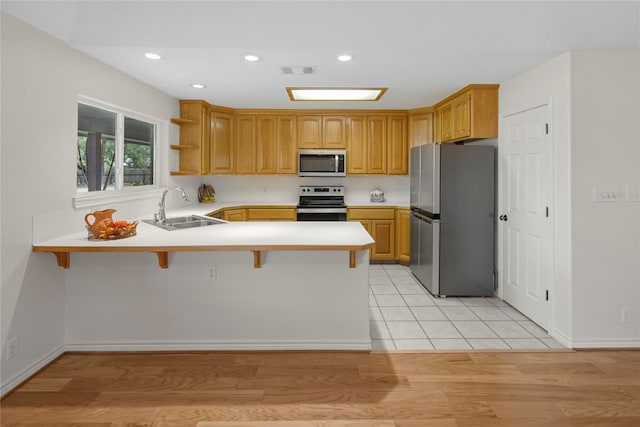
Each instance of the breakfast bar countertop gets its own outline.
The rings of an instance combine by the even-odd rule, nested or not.
[[[350,267],[355,265],[355,251],[366,250],[374,246],[375,242],[359,222],[228,222],[196,228],[168,231],[140,221],[135,236],[122,239],[101,241],[89,240],[85,231],[33,243],[33,252],[50,252],[55,254],[61,267],[70,268],[70,252],[154,252],[158,255],[159,263],[162,268],[168,268],[168,252],[225,251],[254,251],[254,267],[261,267],[260,252],[274,250],[342,250],[350,252]],[[190,209],[182,211],[172,211],[171,215],[200,213]]]

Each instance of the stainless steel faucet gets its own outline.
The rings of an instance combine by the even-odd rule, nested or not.
[[[180,186],[176,186],[165,189],[162,195],[161,200],[159,204],[159,212],[154,215],[154,218],[156,222],[164,223],[166,221],[165,204],[165,199],[168,192],[172,190],[175,190],[179,192],[185,204],[189,203],[189,200],[184,190]]]

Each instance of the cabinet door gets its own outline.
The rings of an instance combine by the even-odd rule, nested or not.
[[[223,213],[223,219],[227,221],[246,221],[247,219],[246,209],[230,209],[229,210],[225,210]]]
[[[438,132],[439,136],[439,142],[444,142],[449,141],[453,139],[453,110],[451,104],[447,104],[441,108],[438,112],[438,122],[439,128]]]
[[[426,113],[409,117],[409,143],[410,147],[413,147],[433,142],[433,113]]]
[[[276,130],[277,124],[275,116],[258,116],[256,120],[256,173],[261,174],[273,174],[277,173],[277,134]]]
[[[309,116],[302,115],[297,117],[298,129],[298,148],[307,149],[322,148],[322,116],[317,115]]]
[[[372,252],[371,257],[372,259],[385,260],[391,260],[395,259],[395,245],[394,220],[371,220],[371,234],[376,243],[375,247]]]
[[[367,133],[368,141],[368,173],[373,174],[387,174],[387,116],[369,116],[368,119]]]
[[[465,138],[471,135],[471,94],[468,93],[456,98],[452,103],[453,115],[453,139]]]
[[[233,129],[234,120],[232,114],[211,111],[210,116],[210,149],[209,153],[210,173],[215,174],[228,174],[233,173],[234,146]]]
[[[367,124],[366,116],[350,116],[347,120],[347,139],[348,143],[347,148],[347,174],[364,174],[368,173],[367,162],[368,151],[367,148]]]
[[[329,149],[342,149],[346,148],[345,116],[323,116],[323,124],[322,147]]]
[[[396,259],[403,263],[409,263],[410,257],[410,213],[409,209],[397,209],[395,217],[396,250]]]
[[[388,147],[388,174],[403,175],[408,174],[408,144],[406,126],[407,128],[407,123],[406,116],[390,116],[388,120],[388,139],[387,143]]]
[[[277,116],[277,125],[276,138],[277,142],[276,146],[277,166],[277,173],[282,174],[297,174],[297,156],[296,133],[296,120],[295,116]]]
[[[236,174],[251,174],[255,173],[255,160],[256,156],[255,143],[255,137],[256,117],[253,115],[236,115]]]

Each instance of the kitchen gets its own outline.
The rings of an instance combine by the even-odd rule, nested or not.
[[[604,51],[570,52],[545,56],[519,71],[490,82],[500,83],[500,117],[532,103],[552,98],[554,139],[553,202],[554,223],[552,293],[553,336],[569,347],[637,347],[640,340],[638,272],[639,248],[638,205],[623,200],[594,204],[592,188],[609,187],[617,198],[620,189],[638,187],[637,127],[637,101],[627,87],[637,87],[637,53]],[[2,132],[2,337],[3,353],[8,339],[19,335],[19,357],[3,361],[3,386],[34,371],[63,351],[68,327],[80,326],[67,324],[66,300],[81,294],[68,295],[67,272],[58,267],[50,254],[32,254],[32,217],[51,216],[55,228],[75,231],[90,208],[73,209],[75,146],[65,143],[75,137],[78,93],[166,120],[179,116],[178,99],[198,99],[198,95],[177,98],[114,69],[3,13]],[[182,185],[193,201],[198,187],[205,182],[215,187],[217,202],[252,201],[266,203],[276,199],[281,203],[296,205],[298,185],[324,185],[328,182],[290,176],[169,176],[168,171],[178,169],[178,154],[168,147],[179,142],[179,127],[168,123],[160,129],[159,152],[171,154],[160,156],[157,168],[167,174],[160,182],[163,186]],[[337,179],[345,184],[345,204],[368,203],[369,193],[377,187],[384,191],[387,205],[409,205],[409,176],[364,175]],[[151,217],[162,192],[158,190],[147,198],[95,205],[100,208],[114,206],[120,219]],[[235,99],[215,98],[215,104],[240,108],[287,108],[282,105],[251,105],[251,94],[241,91]],[[442,90],[431,101],[407,99],[404,108],[428,107],[466,84],[486,80],[481,74],[457,86]],[[601,231],[589,225],[604,215],[619,219]],[[160,274],[156,259],[150,254],[136,258]],[[70,271],[82,260],[94,263],[95,254],[73,256]],[[168,212],[183,208],[179,199],[170,195],[167,208]],[[620,307],[630,307],[631,322],[620,322]],[[615,111],[601,111],[601,105],[622,105]],[[602,283],[607,283],[606,301],[602,300]],[[623,45],[624,49],[637,49],[637,44]],[[592,125],[604,121],[608,126]],[[615,73],[615,83],[608,77]],[[615,154],[609,147],[615,143]],[[593,48],[608,49],[596,44]]]

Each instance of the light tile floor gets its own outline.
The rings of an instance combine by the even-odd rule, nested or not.
[[[433,297],[415,280],[408,267],[394,264],[378,264],[369,266],[369,298],[370,330],[373,350],[473,349],[540,349],[564,348],[541,328],[505,302],[497,298],[454,297],[440,298]]]

